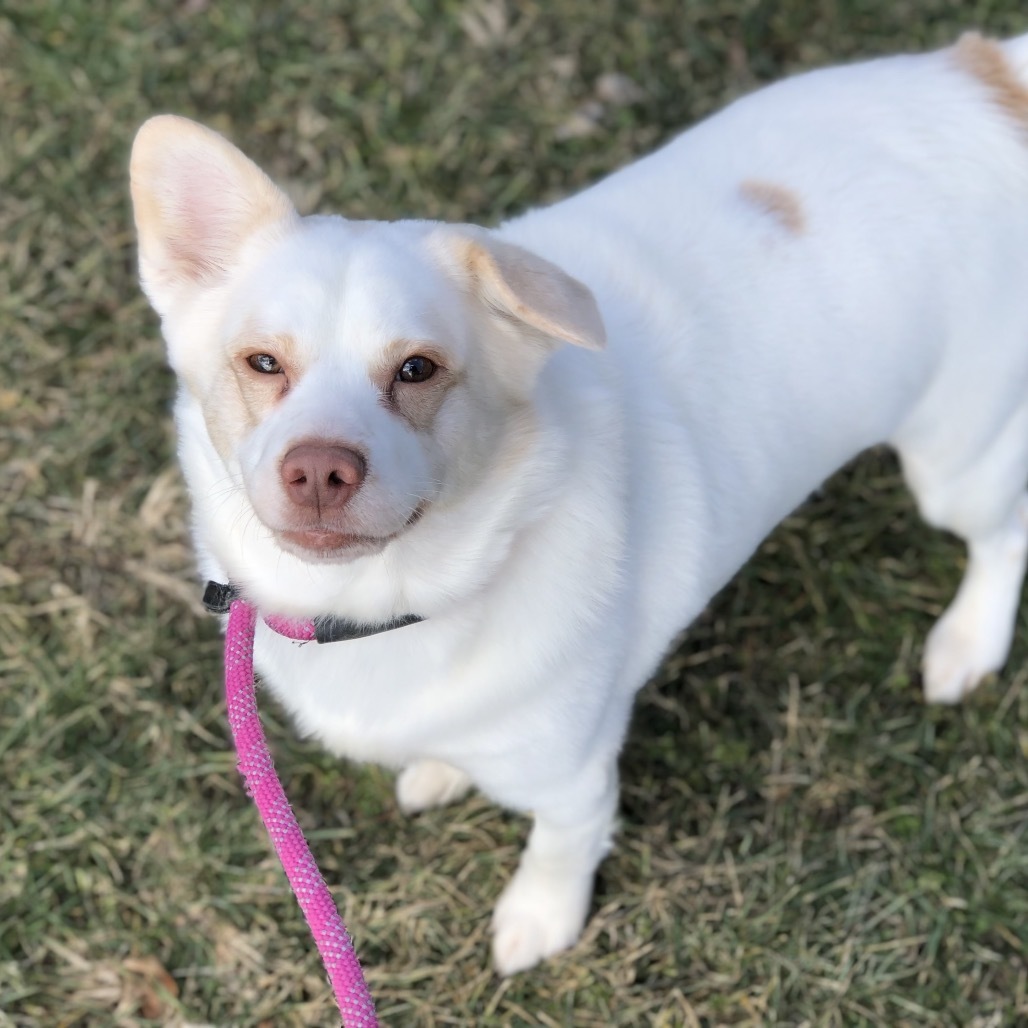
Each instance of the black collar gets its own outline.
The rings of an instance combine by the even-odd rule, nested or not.
[[[333,616],[318,617],[313,620],[316,642],[323,643],[361,639],[424,621],[421,616],[411,614],[397,617],[388,621],[375,624],[364,623]],[[227,614],[233,600],[240,598],[239,590],[231,584],[224,584],[208,581],[203,597],[203,604],[207,611],[217,614]]]

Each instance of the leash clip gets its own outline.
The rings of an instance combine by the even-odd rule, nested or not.
[[[239,594],[235,587],[230,584],[223,584],[212,581],[208,581],[206,585],[202,600],[203,606],[211,614],[228,614],[233,601],[239,598]]]

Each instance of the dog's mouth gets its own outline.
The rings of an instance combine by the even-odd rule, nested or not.
[[[308,562],[344,562],[378,553],[422,518],[425,504],[420,504],[412,513],[401,530],[383,535],[375,535],[352,533],[324,527],[317,527],[306,529],[279,529],[274,533],[282,548]]]
[[[353,558],[378,552],[395,536],[377,537],[322,530],[307,530],[303,531],[281,531],[276,534],[279,541],[286,550],[307,560],[328,561]]]

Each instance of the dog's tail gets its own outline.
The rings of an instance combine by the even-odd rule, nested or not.
[[[956,67],[977,81],[993,104],[1018,126],[1021,133],[1028,133],[1028,34],[1002,41],[986,38],[977,32],[968,32],[961,37],[951,52]]]
[[[1027,33],[1000,44],[1005,55],[1008,66],[1020,84],[1023,91],[1022,102],[1023,100],[1022,115],[1028,122],[1028,33]]]
[[[1002,41],[987,38],[976,32],[967,32],[959,39],[954,51],[957,64],[976,79],[990,91],[995,101],[1028,126],[1028,34]]]

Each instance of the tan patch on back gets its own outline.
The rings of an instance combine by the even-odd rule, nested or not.
[[[806,224],[805,214],[799,198],[796,193],[785,186],[764,180],[748,179],[740,184],[740,193],[745,200],[776,220],[782,228],[794,235],[799,235],[805,230]]]
[[[977,33],[965,33],[954,47],[953,54],[956,63],[962,70],[976,79],[987,89],[994,103],[1015,120],[1028,132],[1028,87],[1021,80],[1011,66],[1001,46],[995,41],[986,39]]]

